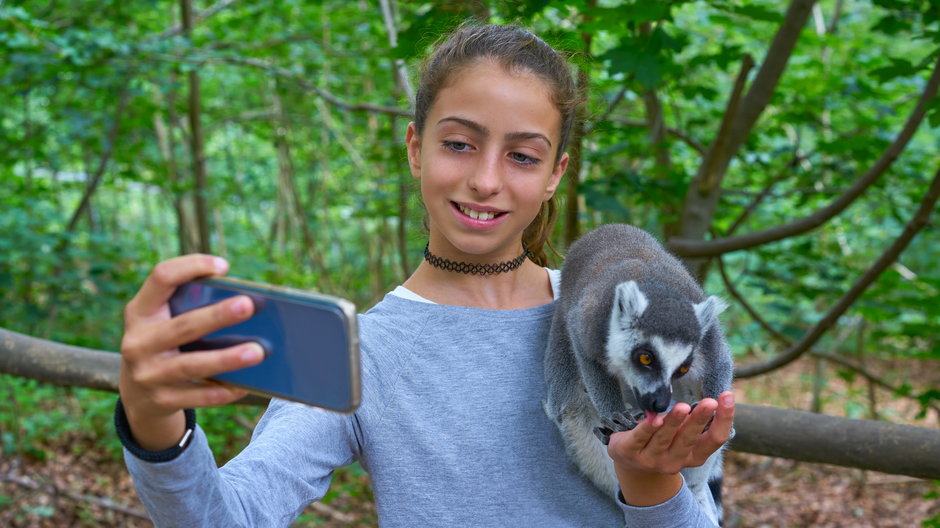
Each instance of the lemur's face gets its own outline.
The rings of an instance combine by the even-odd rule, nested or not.
[[[676,309],[676,313],[658,319],[658,323],[651,328],[644,328],[640,323],[641,317],[650,306],[650,302],[633,281],[618,285],[610,320],[606,359],[611,374],[621,380],[633,391],[635,400],[641,409],[649,414],[664,412],[671,407],[673,399],[673,383],[690,375],[695,368],[696,351],[701,333],[698,320],[691,304],[682,310]],[[684,331],[677,330],[680,326],[685,327]]]
[[[650,413],[662,413],[671,407],[673,392],[673,383],[689,374],[693,365],[695,344],[666,341],[659,336],[647,334],[639,329],[629,333],[612,331],[608,341],[608,361],[611,372],[633,389],[635,399],[641,410]]]

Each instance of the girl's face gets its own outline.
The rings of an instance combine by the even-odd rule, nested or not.
[[[493,61],[483,61],[461,71],[438,94],[428,114],[423,134],[419,137],[413,122],[409,125],[406,138],[410,168],[413,176],[420,179],[423,199],[429,215],[431,251],[446,258],[485,262],[498,262],[518,257],[522,233],[535,217],[543,203],[553,195],[568,162],[567,152],[554,164],[560,137],[561,114],[551,100],[548,85],[530,73],[511,74]]]

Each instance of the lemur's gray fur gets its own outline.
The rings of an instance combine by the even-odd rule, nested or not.
[[[703,398],[714,398],[732,387],[732,357],[717,318],[727,305],[717,297],[707,297],[685,268],[649,234],[632,226],[612,224],[595,229],[570,246],[563,269],[559,300],[554,314],[544,368],[548,391],[544,411],[559,428],[572,461],[601,489],[613,497],[618,484],[605,445],[613,432],[633,429],[643,417],[643,411],[663,413],[678,401],[694,404]],[[714,523],[721,523],[720,485],[722,476],[722,455],[719,449],[703,466],[681,470],[689,488]]]

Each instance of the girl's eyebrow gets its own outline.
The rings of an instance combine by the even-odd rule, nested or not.
[[[481,124],[471,120],[455,116],[448,116],[439,120],[437,124],[439,125],[446,122],[454,122],[464,126],[484,136],[489,136],[490,132],[488,128]],[[513,141],[529,139],[541,139],[551,148],[553,143],[543,134],[536,132],[510,132],[505,135],[506,141]]]

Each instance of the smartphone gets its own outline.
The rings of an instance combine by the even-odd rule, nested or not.
[[[217,375],[211,379],[264,396],[281,398],[344,413],[352,413],[360,404],[361,390],[358,332],[354,304],[344,299],[323,294],[225,277],[221,278],[201,278],[179,286],[168,302],[173,316],[239,295],[247,295],[254,303],[254,314],[247,320],[211,333],[180,347],[181,352],[217,350],[250,341],[258,342],[265,350],[265,359],[257,365]]]

